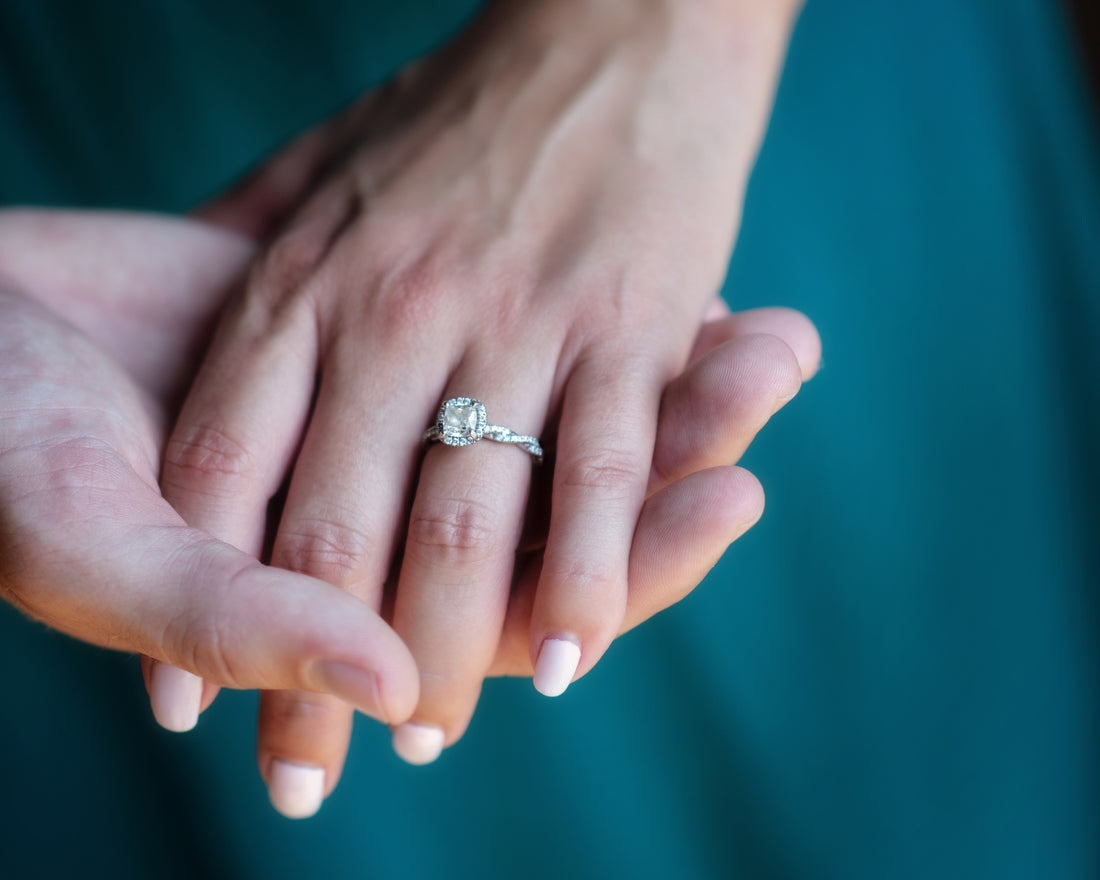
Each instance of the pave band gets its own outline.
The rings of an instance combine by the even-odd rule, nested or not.
[[[541,462],[543,458],[543,450],[537,438],[515,432],[503,426],[488,424],[484,405],[476,399],[461,397],[447,400],[441,405],[435,424],[426,431],[423,438],[425,442],[440,442],[450,446],[470,446],[482,439],[518,446]]]

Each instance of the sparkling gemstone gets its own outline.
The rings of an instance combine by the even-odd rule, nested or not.
[[[449,404],[445,410],[444,418],[446,427],[452,430],[470,433],[476,428],[477,420],[476,408],[472,405],[459,405]]]
[[[484,408],[478,401],[467,398],[458,398],[445,402],[439,421],[439,426],[442,432],[444,441],[453,445],[464,445],[475,442],[481,437],[485,426]]]

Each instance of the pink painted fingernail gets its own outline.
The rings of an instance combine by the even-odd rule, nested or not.
[[[445,738],[443,730],[435,726],[408,722],[397,726],[393,731],[392,741],[395,752],[409,764],[422,765],[435,761],[442,752]]]
[[[187,732],[196,726],[200,712],[203,690],[203,680],[189,672],[165,663],[154,662],[150,677],[150,702],[155,719],[165,729],[176,732]]]
[[[575,642],[559,638],[549,638],[543,641],[536,663],[533,682],[536,690],[547,696],[559,696],[564,692],[572,681],[577,669],[581,655],[581,648]]]
[[[270,800],[275,809],[287,818],[307,818],[315,814],[320,808],[324,799],[325,771],[320,766],[292,763],[276,758],[271,761],[268,786]]]
[[[314,663],[309,671],[309,677],[317,690],[330,693],[353,705],[361,712],[384,723],[388,720],[380,699],[377,679],[374,673],[343,662],[322,660]]]

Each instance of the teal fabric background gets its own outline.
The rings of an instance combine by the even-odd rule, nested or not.
[[[0,608],[0,665],[7,673],[0,713],[0,877],[235,878],[467,877],[912,878],[1088,878],[1100,875],[1100,141],[1060,9],[1041,0],[928,0],[924,4],[812,0],[798,29],[724,293],[736,307],[777,303],[804,309],[825,338],[825,369],[762,435],[746,461],[769,491],[769,512],[692,597],[616,644],[600,667],[557,702],[540,699],[525,681],[491,681],[467,737],[430,768],[408,768],[391,755],[386,730],[361,722],[342,784],[316,819],[292,824],[271,811],[252,761],[255,695],[224,693],[193,735],[175,736],[154,728],[134,660],[83,647]],[[0,10],[0,202],[186,210],[294,133],[438,42],[469,16],[477,3],[244,2],[73,3],[5,0]]]

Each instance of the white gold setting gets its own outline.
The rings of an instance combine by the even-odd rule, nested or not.
[[[425,442],[441,442],[449,446],[469,446],[483,439],[519,446],[541,462],[543,457],[543,451],[536,437],[516,433],[503,426],[488,424],[485,406],[475,398],[460,397],[447,400],[441,405],[435,424],[426,431],[423,438]]]

